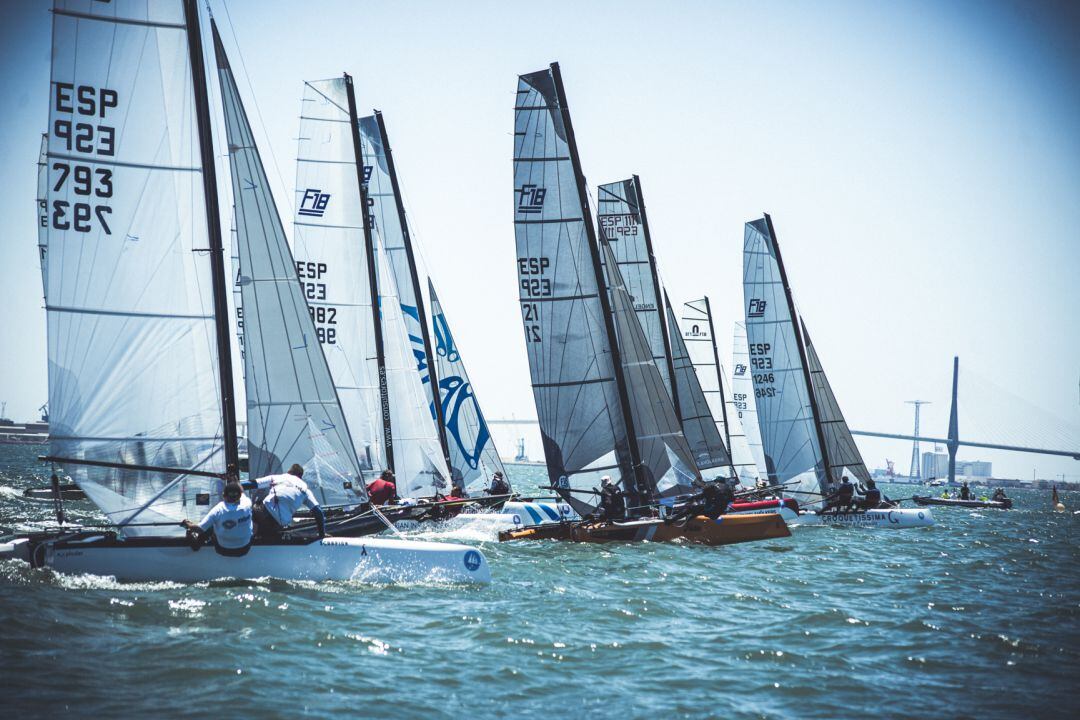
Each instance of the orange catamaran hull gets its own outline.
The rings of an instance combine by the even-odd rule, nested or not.
[[[714,520],[704,516],[675,521],[656,518],[648,518],[623,522],[600,522],[586,521],[530,526],[499,533],[499,541],[520,540],[559,540],[577,542],[637,542],[644,541],[661,542],[680,541],[695,544],[722,545],[785,537],[792,534],[779,514],[727,515]]]

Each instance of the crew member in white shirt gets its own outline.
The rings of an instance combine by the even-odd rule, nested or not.
[[[247,484],[248,488],[256,488],[260,491],[266,491],[263,499],[255,504],[253,516],[259,538],[280,539],[298,509],[303,506],[310,508],[314,517],[320,538],[325,537],[325,519],[323,511],[306,483],[302,480],[303,468],[298,464],[293,464],[287,473],[265,476]]]
[[[200,541],[212,531],[217,552],[222,555],[236,557],[245,555],[250,548],[253,539],[252,504],[249,498],[244,495],[241,485],[237,482],[229,481],[223,491],[223,500],[213,507],[197,525],[186,519],[180,523],[190,532],[197,533]]]

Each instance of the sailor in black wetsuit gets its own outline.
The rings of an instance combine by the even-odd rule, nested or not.
[[[720,481],[707,484],[703,491],[701,514],[714,520],[727,511],[729,505],[734,499],[734,493],[726,482]]]
[[[505,495],[510,493],[510,485],[505,479],[501,471],[496,471],[491,481],[490,486],[486,492],[490,495]]]
[[[851,482],[849,477],[845,475],[837,491],[835,506],[838,511],[851,511],[854,501],[855,487]]]
[[[600,520],[612,521],[625,519],[626,511],[625,501],[622,493],[612,481],[609,476],[603,476],[600,494],[600,505],[595,513]]]
[[[960,498],[963,500],[971,500],[971,495],[969,487],[965,480],[962,484],[960,491]]]
[[[876,486],[875,482],[872,478],[868,478],[865,482],[864,492],[859,501],[859,506],[863,509],[873,509],[879,507],[882,502],[882,493]]]

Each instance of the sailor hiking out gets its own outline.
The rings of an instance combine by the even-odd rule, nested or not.
[[[511,491],[510,486],[504,477],[502,471],[496,471],[493,476],[489,487],[486,494],[493,495],[502,495],[509,494]]]
[[[265,539],[280,539],[300,506],[307,506],[312,512],[320,538],[325,537],[325,520],[323,510],[307,485],[302,479],[304,470],[299,464],[293,464],[287,473],[266,476],[246,484],[249,489],[253,488],[265,492],[263,498],[255,504],[253,514],[258,536]]]
[[[253,506],[249,498],[243,494],[243,489],[239,483],[231,481],[224,487],[223,500],[213,507],[197,525],[186,519],[179,524],[187,529],[195,548],[212,535],[216,551],[223,556],[237,557],[245,555],[250,548],[253,537],[252,510]]]

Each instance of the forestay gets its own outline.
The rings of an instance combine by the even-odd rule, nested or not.
[[[608,241],[650,349],[650,353],[668,391],[675,398],[671,383],[672,367],[671,350],[666,334],[665,319],[661,309],[661,293],[638,177],[598,186],[597,216],[601,237]]]
[[[749,369],[750,363],[745,324],[741,322],[735,322],[733,334],[733,366],[730,395],[738,422],[744,434],[744,444],[755,469],[752,476],[743,476],[743,469],[749,472],[750,468],[745,462],[737,464],[740,469],[740,478],[745,478],[743,482],[755,482],[760,477],[767,477],[753,386]],[[739,446],[733,427],[732,440],[733,455],[739,456],[742,451],[735,449]],[[741,457],[746,458],[745,452]]]
[[[674,371],[675,388],[682,429],[697,467],[703,471],[722,468],[724,477],[732,475],[732,461],[721,433],[725,427],[723,414],[725,410],[722,399],[717,403],[721,414],[717,420],[713,414],[699,377],[699,365],[691,355],[691,346],[695,353],[713,358],[712,343],[706,338],[705,342],[698,341],[702,331],[701,325],[691,325],[691,330],[697,329],[697,334],[681,332],[669,299],[665,293],[667,324],[671,337],[672,362]],[[719,378],[718,374],[713,376],[714,382]]]
[[[48,144],[48,219],[46,287],[48,330],[50,431],[51,455],[75,460],[64,465],[85,492],[113,523],[171,523],[154,534],[183,532],[174,523],[184,518],[196,520],[219,495],[226,459],[210,246],[203,175],[214,167],[203,167],[186,16],[180,0],[150,0],[106,3],[83,0],[55,0],[54,9]],[[124,534],[146,533],[150,528],[125,527]],[[77,461],[97,461],[108,466],[87,466]]]
[[[444,312],[433,285],[429,278],[429,295],[431,299],[431,313],[436,342],[434,352],[440,389],[442,408],[450,454],[451,470],[455,477],[460,476],[468,493],[477,493],[486,489],[493,474],[498,470],[509,481],[490,433]]]
[[[236,230],[237,277],[244,318],[244,354],[250,476],[258,477],[285,472],[294,462],[310,470],[331,463],[339,469],[337,474],[316,472],[311,483],[322,502],[335,505],[355,503],[365,500],[356,454],[324,354],[316,335],[314,323],[297,276],[297,271],[241,99],[216,27],[212,24],[230,157]],[[329,456],[319,459],[318,443]]]
[[[853,476],[865,488],[871,477],[840,408],[806,329],[804,321],[801,326],[807,354],[807,360],[820,423],[826,447],[826,455],[829,465],[829,476],[838,481],[845,475]]]
[[[532,386],[551,486],[564,490],[563,497],[581,516],[590,513],[598,503],[594,495],[567,492],[572,489],[593,490],[604,473],[633,483],[628,431],[622,414],[611,345],[590,236],[583,183],[578,183],[562,109],[556,90],[555,67],[519,77],[515,108],[514,145],[514,216],[520,301]]]
[[[363,224],[364,218],[348,108],[345,78],[334,79],[305,82],[302,100],[296,182],[296,214],[294,220],[294,252],[299,280],[314,318],[316,338],[322,345],[360,465],[363,471],[379,470],[386,466],[378,365],[374,337],[375,317],[367,271],[368,263]]]
[[[394,468],[397,478],[398,493],[403,497],[432,497],[447,489],[450,475],[431,413],[427,392],[418,373],[404,314],[386,252],[382,244],[381,235],[376,229],[373,234],[376,250],[379,296],[384,337],[385,364],[394,446]]]
[[[824,465],[798,333],[776,246],[766,218],[746,224],[744,238],[744,294],[750,366],[768,476],[771,483],[795,483],[788,487],[800,502],[813,503],[821,499],[817,493],[828,492],[823,485]]]
[[[700,477],[670,397],[651,354],[650,348],[608,242],[602,239],[599,241],[621,360],[645,483],[650,489],[666,497],[694,492],[692,482]]]

